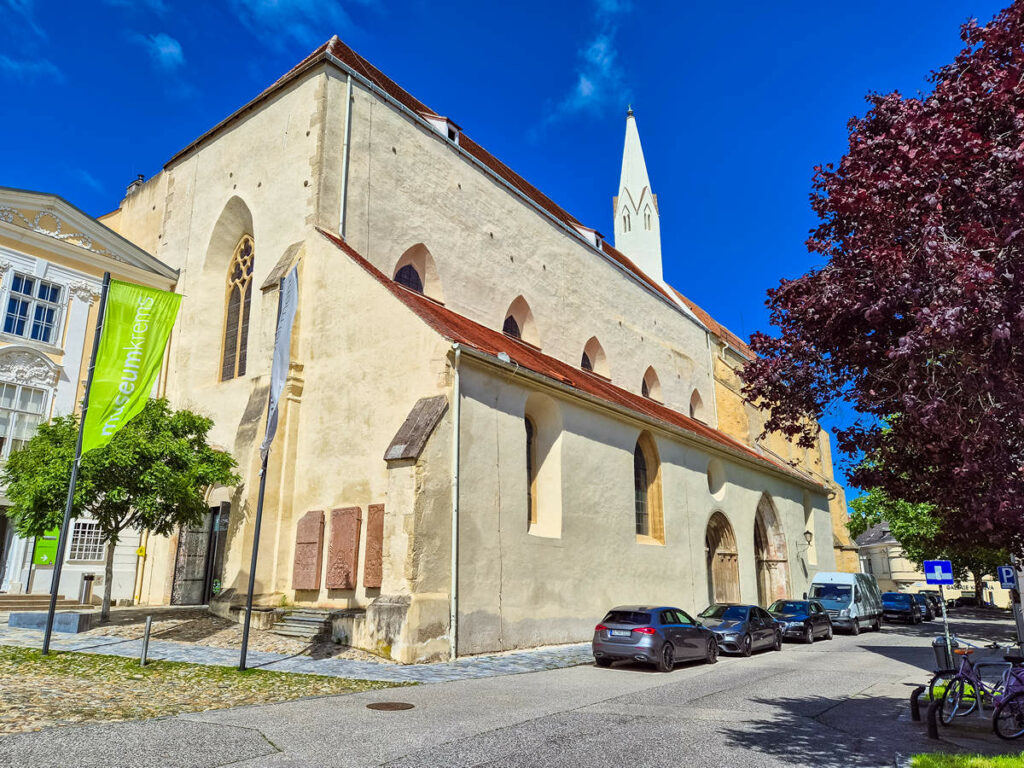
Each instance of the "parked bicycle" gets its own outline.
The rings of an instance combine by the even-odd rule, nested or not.
[[[994,709],[996,704],[1002,701],[1002,694],[1008,682],[1012,666],[1012,662],[972,662],[970,657],[979,647],[958,639],[958,643],[969,647],[954,648],[953,653],[961,657],[959,671],[947,681],[939,706],[939,720],[945,725],[951,724],[956,717],[964,717],[976,711],[982,712],[987,705]],[[990,682],[982,678],[981,670],[989,667],[1001,669],[998,679]],[[988,648],[999,649],[999,644],[991,644]]]
[[[1009,654],[1003,657],[1010,663],[1014,665],[1008,676],[1006,686],[995,707],[992,718],[993,729],[996,735],[1005,740],[1014,740],[1024,735],[1024,667],[1019,666],[1024,662],[1024,658],[1017,654]]]

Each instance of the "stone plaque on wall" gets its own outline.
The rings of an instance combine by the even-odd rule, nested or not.
[[[307,512],[297,523],[292,586],[296,590],[318,590],[320,585],[323,545],[324,523],[324,512],[319,510]]]
[[[332,510],[330,517],[330,526],[328,550],[328,559],[325,586],[329,589],[355,589],[357,580],[358,556],[360,536],[361,510],[358,506]]]
[[[384,511],[384,504],[374,504],[368,506],[366,549],[364,567],[364,586],[368,588],[380,588],[382,583],[382,558]]]

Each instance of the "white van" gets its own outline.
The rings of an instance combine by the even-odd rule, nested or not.
[[[821,603],[828,613],[834,626],[847,630],[856,635],[863,629],[880,630],[882,615],[881,593],[874,576],[862,573],[820,572],[815,575],[805,598],[816,600]]]

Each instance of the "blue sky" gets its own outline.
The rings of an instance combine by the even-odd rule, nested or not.
[[[612,235],[611,200],[617,189],[626,103],[633,103],[660,212],[666,279],[743,337],[766,326],[765,291],[782,277],[798,275],[815,264],[803,244],[814,220],[807,201],[813,165],[836,160],[844,153],[847,119],[864,111],[863,96],[870,91],[913,93],[926,86],[926,73],[951,59],[959,47],[958,26],[970,16],[988,21],[1006,1],[900,0],[835,3],[818,0],[716,3],[627,0],[520,0],[514,3],[332,0],[95,0],[87,2],[0,0],[0,184],[57,193],[95,216],[116,208],[126,185],[138,174],[153,175],[172,154],[250,99],[335,33],[426,104],[457,121],[465,131],[590,226]]]

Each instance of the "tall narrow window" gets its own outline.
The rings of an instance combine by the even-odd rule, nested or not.
[[[661,465],[657,447],[651,435],[645,431],[639,437],[634,448],[635,529],[638,541],[647,544],[665,544],[665,530],[661,484]]]
[[[593,364],[588,354],[585,350],[582,355],[581,364],[581,368],[588,371],[593,371]]]
[[[527,499],[528,503],[528,529],[537,523],[536,494],[536,446],[535,427],[530,418],[526,416],[524,420],[526,440]]]
[[[44,414],[47,396],[45,390],[16,385],[12,383],[0,383],[0,460],[5,460],[11,452],[21,449],[34,434],[38,425],[44,420]]]
[[[650,532],[648,506],[648,490],[649,484],[647,462],[642,447],[638,442],[634,450],[634,474],[636,533],[639,536],[648,536]]]
[[[630,218],[628,212],[624,211],[623,216],[623,232],[629,232],[631,228],[630,223],[631,225]]]
[[[407,264],[397,271],[394,281],[418,293],[422,294],[424,291],[423,283],[419,274],[413,265]]]
[[[644,213],[644,222],[646,231],[651,229],[651,212],[650,207],[646,207]]]
[[[254,262],[253,239],[247,235],[241,238],[235,249],[228,273],[227,302],[221,380],[224,381],[245,375],[246,369],[248,329],[252,295],[252,278]]]

